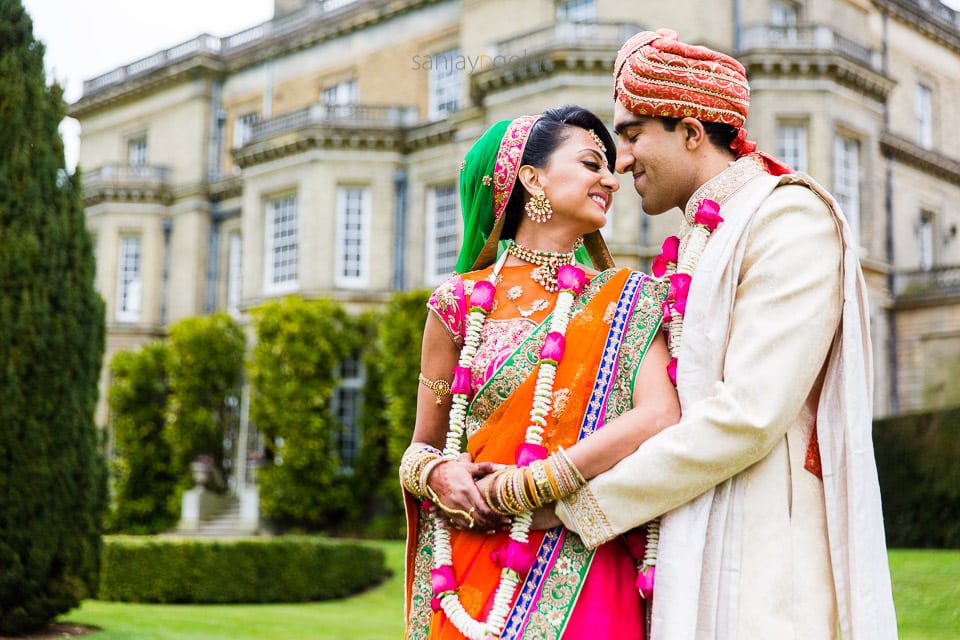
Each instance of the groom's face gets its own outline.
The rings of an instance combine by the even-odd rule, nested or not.
[[[687,148],[685,131],[680,126],[669,132],[658,119],[634,114],[617,101],[614,114],[614,130],[617,140],[617,159],[616,168],[618,173],[633,174],[635,188],[641,197],[644,211],[651,215],[657,215],[681,205],[685,194],[691,193],[690,184],[694,182],[693,165]]]

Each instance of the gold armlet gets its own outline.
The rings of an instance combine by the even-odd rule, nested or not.
[[[434,392],[436,399],[436,404],[438,405],[442,404],[443,397],[449,394],[451,390],[451,383],[448,381],[443,379],[431,380],[425,377],[421,372],[418,377],[419,383],[422,384]]]

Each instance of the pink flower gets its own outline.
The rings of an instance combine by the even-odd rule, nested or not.
[[[457,588],[452,566],[446,565],[431,570],[431,580],[433,593],[437,596],[449,591],[455,591]]]
[[[679,240],[678,236],[668,236],[663,242],[660,254],[653,259],[651,271],[655,277],[662,277],[666,272],[671,264],[676,264],[678,260]]]
[[[481,280],[475,284],[473,291],[470,295],[470,299],[471,311],[478,310],[488,314],[492,309],[494,304],[496,288],[492,283],[486,280]]]
[[[679,297],[673,304],[673,309],[678,315],[683,316],[685,315],[685,307],[687,299],[685,295],[683,297]]]
[[[678,236],[668,236],[662,244],[661,251],[661,255],[669,262],[675,263],[678,262],[679,240]]]
[[[670,304],[665,302],[662,308],[663,309],[662,322],[664,324],[669,324],[672,320],[672,316]]]
[[[549,453],[546,447],[526,442],[521,444],[516,449],[515,454],[516,466],[521,467],[527,466],[533,461],[547,458]]]
[[[668,266],[668,262],[661,253],[652,259],[651,270],[653,275],[658,278],[662,277],[666,273]]]
[[[691,282],[692,278],[689,274],[676,273],[669,276],[670,286],[667,297],[668,301],[673,301],[686,300]]]
[[[540,352],[541,361],[550,361],[555,364],[559,363],[563,356],[565,351],[565,337],[562,333],[556,332],[549,332],[545,338],[545,342]]]
[[[457,394],[470,395],[472,391],[471,376],[470,368],[457,365],[453,368],[454,379],[451,385],[451,392]]]
[[[421,501],[419,505],[421,510],[426,511],[427,511],[434,506],[433,505],[432,501],[425,499]]]
[[[712,200],[706,199],[701,202],[695,215],[695,224],[704,226],[711,232],[715,231],[716,229],[724,220],[719,214],[719,204]]]
[[[558,290],[567,290],[576,295],[580,293],[584,287],[587,281],[585,272],[580,268],[573,265],[564,265],[559,268],[558,275]]]
[[[691,276],[688,274],[673,274],[669,275],[670,283],[667,300],[672,304],[672,311],[680,315],[685,315],[685,307],[691,282]]]
[[[653,593],[655,580],[656,566],[651,566],[643,569],[638,573],[636,584],[641,596],[642,597],[647,600],[651,600]]]
[[[510,539],[503,547],[491,553],[491,558],[496,564],[502,568],[510,568],[519,574],[522,578],[528,573],[534,562],[536,554],[531,543],[523,543]]]
[[[667,367],[667,372],[670,379],[673,385],[676,386],[677,382],[677,357],[672,357]]]

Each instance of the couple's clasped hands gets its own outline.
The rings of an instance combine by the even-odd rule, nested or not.
[[[510,466],[491,462],[474,463],[469,453],[463,453],[458,459],[439,464],[429,475],[427,483],[439,499],[438,512],[443,514],[457,528],[491,533],[500,530],[508,530],[510,523],[510,518],[493,510],[485,497],[493,488],[496,477],[495,473]],[[535,510],[532,529],[546,529],[561,525],[551,508]]]

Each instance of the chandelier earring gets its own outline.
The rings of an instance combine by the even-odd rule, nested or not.
[[[541,192],[532,196],[525,205],[524,209],[529,218],[535,222],[542,223],[550,220],[553,214],[552,205],[543,192]]]

